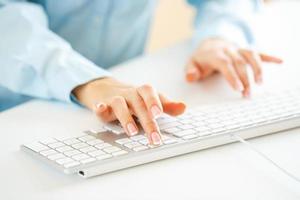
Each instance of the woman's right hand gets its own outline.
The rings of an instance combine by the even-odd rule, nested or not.
[[[137,117],[149,140],[150,144],[158,145],[161,144],[161,138],[160,131],[155,119],[160,116],[163,112],[175,116],[183,113],[185,109],[185,104],[180,102],[176,102],[168,99],[162,95],[157,93],[155,89],[149,85],[145,85],[138,87],[136,87],[122,83],[112,78],[103,78],[89,82],[74,89],[73,93],[79,101],[81,103],[88,108],[95,111],[96,115],[104,122],[110,122],[118,120],[128,135],[131,136],[135,135],[139,132],[138,127],[132,115]]]

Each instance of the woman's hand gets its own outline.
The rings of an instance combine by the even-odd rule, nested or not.
[[[155,118],[159,117],[163,112],[175,116],[183,113],[185,109],[185,105],[182,103],[171,101],[162,95],[157,93],[154,88],[148,85],[144,85],[139,87],[134,87],[120,82],[112,78],[105,78],[93,81],[81,86],[79,86],[73,90],[73,93],[81,103],[90,109],[95,111],[96,115],[104,122],[110,122],[118,119],[124,129],[129,136],[132,136],[138,133],[138,127],[132,115],[137,117],[147,136],[151,144],[158,145],[161,143],[161,137],[158,125],[157,124]]]
[[[209,76],[216,72],[220,72],[226,79],[233,88],[238,91],[242,92],[244,97],[250,97],[250,90],[249,75],[246,68],[249,65],[253,71],[254,77],[256,83],[261,84],[262,82],[262,62],[282,63],[282,60],[276,57],[260,53],[256,53],[255,51],[248,49],[239,49],[233,44],[225,40],[216,38],[211,38],[204,41],[196,51],[189,61],[186,68],[186,77],[187,81],[192,82],[198,81],[204,79]]]

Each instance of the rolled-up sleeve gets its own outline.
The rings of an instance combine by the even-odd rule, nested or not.
[[[205,39],[211,37],[220,37],[226,39],[235,43],[241,46],[247,46],[255,43],[255,38],[251,29],[250,23],[251,19],[260,9],[261,4],[260,0],[188,0],[189,3],[194,6],[197,10],[195,21],[195,27],[194,44],[196,45]]]
[[[0,85],[18,93],[40,98],[53,99],[65,101],[70,101],[71,91],[77,86],[97,78],[111,76],[108,72],[100,68],[71,48],[70,44],[48,29],[48,21],[43,9],[39,6],[35,4],[25,2],[9,3],[2,3],[0,2]]]

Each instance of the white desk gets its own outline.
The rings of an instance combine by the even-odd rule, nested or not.
[[[41,101],[33,101],[0,114],[0,131],[1,135],[0,146],[0,198],[4,200],[17,199],[45,200],[52,199],[82,199],[87,200],[98,199],[205,199],[256,200],[260,199],[281,200],[300,200],[300,186],[283,175],[272,166],[242,145],[237,143],[194,153],[101,176],[86,180],[75,176],[67,176],[36,160],[19,150],[19,145],[25,142],[37,139],[47,135],[72,135],[86,129],[97,125],[97,121],[90,112],[80,108],[66,104]],[[223,79],[217,76],[199,84],[190,85],[185,82],[182,73],[184,64],[189,52],[189,43],[187,42],[165,50],[156,54],[143,57],[113,69],[114,73],[121,79],[137,84],[145,82],[151,83],[161,91],[172,97],[184,100],[191,107],[205,103],[228,101],[239,101],[240,97],[229,88]],[[256,94],[264,90],[275,89],[281,84],[289,85],[297,82],[297,77],[300,73],[300,66],[297,57],[299,53],[300,40],[292,42],[296,37],[288,37],[286,41],[282,40],[283,35],[288,36],[289,32],[280,31],[283,34],[272,34],[271,37],[266,37],[264,48],[285,56],[286,64],[280,67],[276,66],[265,66],[265,85],[261,88],[256,88]],[[254,139],[250,141],[287,169],[300,176],[300,161],[299,157],[300,147],[300,128],[281,133]],[[300,35],[299,28],[291,34]],[[297,9],[287,10],[291,13],[297,13]],[[267,29],[278,30],[270,25]],[[282,27],[289,26],[276,22]],[[296,19],[294,24],[298,24]]]

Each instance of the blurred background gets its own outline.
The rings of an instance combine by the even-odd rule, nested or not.
[[[147,47],[147,52],[153,52],[161,48],[166,47],[178,42],[186,39],[192,36],[193,30],[193,21],[195,13],[195,10],[188,4],[186,0],[160,0],[154,17]],[[300,23],[298,21],[300,18],[300,0],[264,0],[265,4],[265,8],[263,10],[263,14],[259,16],[264,23],[264,27],[267,28],[272,27],[279,30],[281,29],[287,32],[289,31],[293,31],[293,26],[296,26],[295,21],[300,27]],[[280,35],[280,32],[276,31],[274,34]],[[260,34],[259,36],[264,37]],[[259,27],[259,24],[256,25]]]
[[[156,10],[152,24],[152,28],[149,35],[149,40],[147,48],[147,52],[152,52],[161,48],[171,45],[175,43],[186,39],[192,36],[193,30],[193,22],[195,11],[192,6],[189,5],[186,0],[158,0],[158,6]]]

